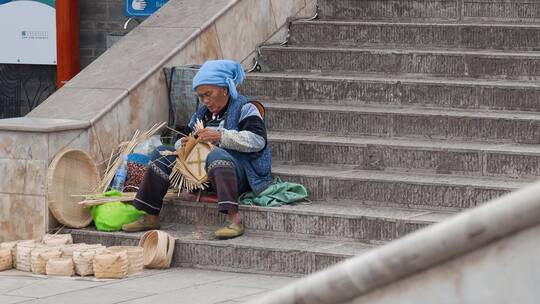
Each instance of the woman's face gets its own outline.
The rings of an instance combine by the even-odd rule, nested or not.
[[[225,88],[213,85],[201,85],[196,88],[196,93],[199,100],[201,102],[213,113],[217,114],[227,105],[228,99],[227,89]]]

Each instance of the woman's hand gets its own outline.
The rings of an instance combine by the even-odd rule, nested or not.
[[[212,143],[221,142],[221,133],[218,131],[212,129],[206,128],[204,128],[196,133],[197,136],[203,141]]]

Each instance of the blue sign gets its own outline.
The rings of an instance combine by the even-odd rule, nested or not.
[[[146,17],[151,15],[168,2],[168,0],[125,0],[125,16],[130,17]]]

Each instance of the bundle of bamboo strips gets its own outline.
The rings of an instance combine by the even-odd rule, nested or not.
[[[136,131],[132,139],[128,142],[124,142],[119,145],[117,154],[112,151],[103,178],[94,192],[97,193],[102,193],[107,191],[108,187],[113,179],[117,170],[121,166],[124,157],[131,153],[136,146],[144,142],[161,129],[166,126],[166,122],[161,122],[163,123],[153,125],[148,131],[144,132]]]
[[[84,196],[84,200],[83,200],[77,203],[85,207],[95,206],[111,202],[118,202],[116,201],[125,202],[129,202],[134,200],[135,198],[136,193],[132,192],[127,192],[129,193],[122,193],[122,196],[118,197],[119,196],[111,197],[101,197],[94,195]]]

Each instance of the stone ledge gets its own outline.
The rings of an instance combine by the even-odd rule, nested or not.
[[[90,122],[81,120],[61,119],[44,118],[24,117],[18,118],[4,119],[0,120],[0,131],[10,131],[33,132],[46,133],[70,130],[86,129],[86,128],[90,127]]]

